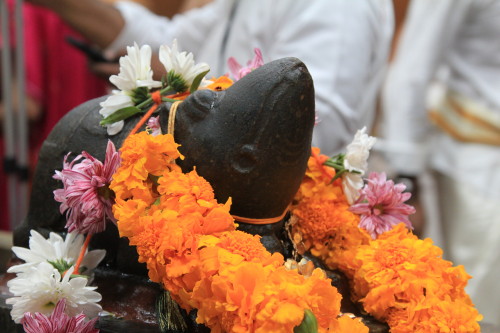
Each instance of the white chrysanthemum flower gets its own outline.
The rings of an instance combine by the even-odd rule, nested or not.
[[[209,71],[210,69],[209,64],[203,63],[195,64],[193,54],[185,52],[179,52],[176,39],[173,40],[172,48],[165,45],[160,46],[159,59],[164,66],[170,78],[175,76],[176,79],[181,79],[180,83],[168,82],[177,92],[181,92],[189,90],[195,79],[200,75]]]
[[[359,196],[359,190],[363,187],[364,183],[362,178],[367,168],[367,162],[370,150],[376,142],[376,138],[370,136],[366,134],[366,126],[362,129],[357,131],[351,144],[348,144],[344,160],[344,167],[348,172],[344,173],[342,177],[343,181],[343,188],[349,204],[353,204]]]
[[[134,106],[133,102],[132,97],[121,91],[115,90],[111,94],[105,101],[100,103],[101,108],[99,112],[105,118],[109,116],[117,111],[126,107]],[[118,134],[123,128],[124,124],[124,120],[121,120],[114,123],[105,125],[106,126],[108,135],[112,136]]]
[[[139,87],[155,88],[161,86],[161,82],[153,80],[153,73],[151,67],[151,55],[152,53],[150,45],[143,45],[141,48],[135,42],[133,47],[127,46],[127,55],[120,58],[119,62],[120,64],[120,71],[118,75],[112,75],[110,78],[110,82],[114,84],[119,90],[129,92]]]
[[[33,267],[42,262],[48,262],[65,270],[74,265],[78,257],[84,241],[84,235],[80,235],[76,233],[68,233],[65,239],[56,233],[51,232],[47,240],[35,230],[31,230],[31,234],[29,242],[29,249],[21,247],[11,247],[17,257],[25,261],[25,263],[13,266],[8,269],[8,273],[26,273]],[[106,250],[94,250],[86,253],[81,265],[80,273],[85,274],[89,274],[100,262],[105,257]]]
[[[97,316],[102,309],[98,302],[102,299],[101,295],[95,291],[96,287],[87,286],[87,279],[83,277],[70,278],[75,267],[71,267],[63,277],[50,263],[42,262],[37,265],[31,267],[26,271],[7,283],[9,290],[14,296],[6,300],[6,303],[12,305],[11,316],[16,323],[20,322],[26,312],[34,313],[38,312],[46,315],[50,315],[58,301],[64,298],[66,299],[66,305],[65,313],[70,316],[74,316],[82,313],[91,318]]]
[[[109,116],[117,111],[126,107],[134,106],[133,98],[135,89],[143,87],[150,89],[153,88],[161,87],[161,82],[153,80],[153,73],[151,67],[151,46],[145,45],[140,48],[135,42],[133,47],[127,47],[127,55],[120,58],[120,71],[118,75],[111,75],[110,82],[114,84],[119,90],[113,90],[112,95],[107,98],[104,102],[100,103],[101,108],[99,112],[105,118]],[[121,119],[120,121],[106,125],[108,135],[114,135],[120,132],[125,122]]]

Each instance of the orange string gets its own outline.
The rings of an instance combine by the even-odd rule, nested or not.
[[[234,215],[231,215],[236,221],[249,224],[259,225],[266,224],[270,224],[279,222],[284,218],[287,213],[289,209],[289,205],[281,215],[276,217],[270,218],[252,218],[242,217]]]
[[[91,239],[93,235],[94,234],[90,233],[88,235],[87,233],[86,239],[81,249],[79,256],[75,265],[75,268],[73,274],[78,275],[79,275],[79,269],[82,261],[84,257],[89,244]]]
[[[187,98],[190,94],[190,92],[189,91],[185,91],[187,92],[172,94],[173,95],[168,95],[165,97],[178,100],[183,100]]]
[[[151,107],[135,126],[129,134],[130,135],[132,135],[136,133],[155,111],[161,103],[161,95],[159,90],[152,93],[151,96],[155,104],[151,106]]]

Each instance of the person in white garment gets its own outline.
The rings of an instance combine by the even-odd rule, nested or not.
[[[179,48],[193,53],[197,62],[205,62],[211,65],[210,75],[219,76],[228,72],[227,59],[234,56],[239,63],[245,63],[253,57],[254,48],[261,48],[265,62],[288,56],[298,57],[306,64],[314,80],[318,122],[313,133],[313,145],[319,146],[324,154],[331,155],[338,153],[350,142],[356,131],[364,126],[371,128],[374,120],[376,100],[384,75],[393,32],[394,19],[391,0],[318,0],[312,1],[298,0],[216,0],[209,4],[176,16],[171,19],[154,15],[141,5],[126,1],[115,3],[114,7],[92,0],[28,0],[33,3],[48,6],[89,39],[108,52],[121,50],[134,42],[151,45],[154,49],[163,44],[170,45],[175,37],[178,41]]]
[[[395,170],[405,176],[418,176],[426,169],[432,171],[435,176],[444,242],[444,256],[457,265],[464,265],[468,273],[473,276],[466,289],[480,312],[484,315],[484,322],[500,325],[500,289],[497,284],[500,277],[500,216],[499,212],[500,196],[500,0],[412,0],[396,53],[389,71],[383,93],[383,132],[388,161]],[[435,93],[431,104],[428,97],[430,92],[441,91],[439,101],[435,102]]]

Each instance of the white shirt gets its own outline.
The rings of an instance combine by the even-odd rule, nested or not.
[[[426,156],[417,154],[426,143],[430,150],[428,156],[431,167],[449,175],[455,179],[468,183],[485,193],[500,195],[500,147],[496,146],[458,142],[440,130],[434,134],[426,113],[427,104],[426,97],[430,83],[434,79],[439,68],[446,67],[447,77],[440,81],[450,89],[485,106],[500,116],[500,0],[415,0],[411,3],[397,53],[389,71],[383,94],[384,124],[384,131],[387,141],[385,146],[389,159],[398,172],[407,173],[419,173],[426,164]]]
[[[315,86],[317,116],[319,121],[314,130],[313,145],[320,147],[323,153],[330,155],[344,150],[346,145],[351,142],[356,131],[364,126],[371,127],[374,119],[375,102],[383,77],[393,31],[392,1],[385,0],[239,0],[230,29],[227,28],[234,0],[217,0],[210,4],[177,16],[170,20],[164,17],[155,16],[142,7],[132,2],[121,2],[116,5],[125,18],[126,27],[108,49],[115,50],[122,49],[135,41],[139,44],[148,44],[155,48],[162,44],[171,45],[173,39],[177,38],[180,49],[193,53],[197,62],[206,62],[212,67],[209,76],[218,76],[228,72],[227,59],[233,55],[243,65],[254,56],[253,48],[261,48],[265,62],[289,56],[297,57],[305,63],[313,78]],[[227,30],[227,39],[224,47],[223,42]]]

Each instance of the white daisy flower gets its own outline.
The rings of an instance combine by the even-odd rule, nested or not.
[[[127,46],[127,55],[120,58],[119,62],[120,64],[120,71],[118,75],[112,75],[110,78],[110,82],[114,84],[120,91],[129,92],[139,87],[155,88],[161,86],[161,82],[153,80],[153,72],[151,68],[151,55],[152,53],[150,45],[143,45],[141,48],[135,42],[133,47]]]
[[[362,178],[368,166],[367,162],[370,150],[376,142],[376,138],[370,136],[366,134],[366,127],[357,131],[353,140],[347,147],[347,150],[344,159],[344,168],[348,171],[342,175],[344,192],[350,205],[353,204],[359,196],[359,190],[363,187],[364,183]]]
[[[100,103],[101,108],[99,113],[105,118],[109,116],[117,111],[126,107],[134,106],[133,102],[132,97],[121,91],[115,90],[111,94],[105,101]],[[107,132],[110,136],[118,134],[123,128],[124,124],[124,120],[121,120],[114,123],[105,125],[107,129]]]
[[[65,239],[56,233],[51,232],[47,240],[35,230],[31,230],[31,234],[29,242],[29,249],[21,247],[11,247],[17,257],[25,261],[25,263],[13,266],[8,269],[8,273],[25,273],[42,262],[47,262],[52,264],[56,268],[60,268],[59,270],[65,271],[75,263],[79,255],[79,253],[84,241],[84,236],[76,233],[68,233]],[[94,250],[87,252],[82,262],[80,273],[88,275],[100,262],[105,257],[106,250]]]
[[[145,45],[140,48],[135,42],[133,47],[127,47],[127,55],[120,58],[120,71],[118,75],[111,75],[110,82],[114,84],[119,90],[113,90],[112,95],[107,98],[104,102],[100,103],[101,108],[99,112],[104,118],[109,116],[117,111],[126,107],[134,106],[133,98],[135,95],[134,90],[143,87],[148,89],[161,87],[161,82],[153,80],[153,73],[151,67],[151,46]],[[121,120],[114,123],[104,125],[107,129],[108,135],[114,135],[120,132],[125,122]]]
[[[70,316],[74,316],[82,313],[91,318],[97,316],[102,309],[98,302],[102,299],[101,295],[95,291],[96,287],[87,286],[87,279],[83,277],[70,278],[75,267],[71,267],[63,277],[52,265],[46,262],[42,262],[37,265],[31,267],[26,271],[7,283],[9,290],[14,296],[6,300],[6,303],[12,305],[11,316],[16,323],[20,322],[26,312],[34,313],[38,312],[46,315],[50,315],[58,302],[65,297],[67,306],[64,312]]]
[[[179,52],[176,39],[173,40],[172,48],[165,45],[160,46],[159,59],[164,66],[168,74],[168,84],[178,92],[183,92],[189,90],[196,78],[207,73],[210,69],[209,64],[203,63],[195,64],[193,54],[185,52]]]

